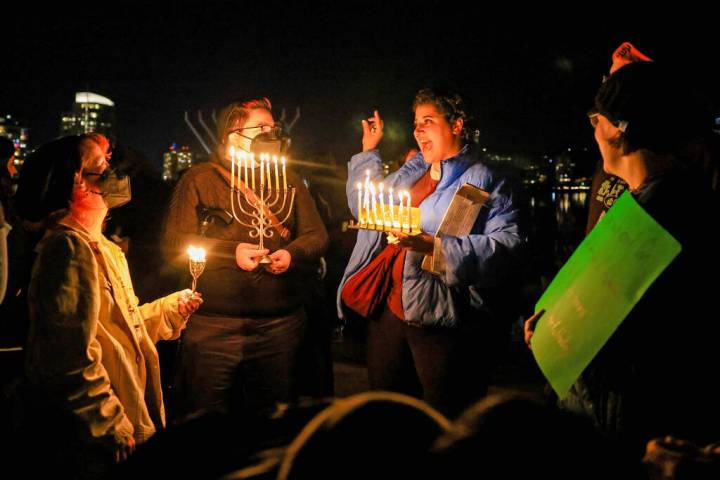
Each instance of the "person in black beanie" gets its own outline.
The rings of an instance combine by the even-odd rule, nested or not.
[[[715,343],[720,335],[715,308],[716,286],[705,279],[713,277],[720,265],[720,256],[707,229],[720,218],[717,198],[706,179],[707,174],[683,158],[681,151],[692,139],[701,137],[703,120],[686,80],[655,62],[628,64],[615,72],[599,89],[590,118],[606,172],[622,178],[638,203],[682,245],[682,251],[650,287],[607,343],[584,371],[563,402],[566,408],[588,415],[596,425],[639,457],[649,439],[667,435],[688,439],[702,444],[717,440],[720,430],[720,396],[713,384],[720,355]]]

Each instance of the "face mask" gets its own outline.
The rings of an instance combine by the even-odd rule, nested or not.
[[[248,139],[250,142],[249,152],[257,154],[264,153],[272,155],[279,155],[287,152],[290,144],[290,137],[283,135],[281,128],[278,125],[269,132],[263,132],[252,138],[240,133],[241,129],[231,132],[228,136],[228,144],[238,149],[245,150],[244,145],[246,145]]]
[[[286,136],[282,136],[274,131],[270,132],[262,133],[254,137],[251,143],[250,151],[256,154],[265,153],[271,155],[280,155],[287,152],[290,142],[290,138]]]
[[[108,209],[116,208],[127,204],[131,199],[131,193],[129,176],[119,177],[115,171],[107,169],[104,173],[100,174],[85,172],[84,175],[95,175],[100,177],[96,184],[100,191],[89,190],[93,193],[101,195]]]

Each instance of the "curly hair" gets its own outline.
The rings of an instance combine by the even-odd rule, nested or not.
[[[466,103],[458,93],[443,89],[438,89],[424,88],[417,93],[412,104],[412,110],[414,113],[418,106],[432,104],[443,116],[451,126],[459,119],[463,119],[462,138],[465,140],[469,140],[471,136],[471,130],[470,125],[474,118],[469,112]]]

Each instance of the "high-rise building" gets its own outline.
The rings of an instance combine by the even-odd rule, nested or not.
[[[163,155],[163,170],[162,177],[163,181],[174,181],[178,179],[181,172],[192,166],[193,162],[193,155],[188,146],[182,146],[179,150],[176,144],[172,144],[167,152]]]
[[[90,132],[97,132],[103,134],[113,141],[115,138],[114,133],[115,113],[114,104],[110,99],[92,92],[76,92],[75,101],[72,111],[63,113],[61,121],[61,135],[75,135]]]
[[[16,167],[20,168],[24,162],[27,154],[29,138],[29,128],[21,125],[21,123],[10,115],[0,116],[0,136],[7,137],[14,143],[15,149],[15,158],[14,162]]]

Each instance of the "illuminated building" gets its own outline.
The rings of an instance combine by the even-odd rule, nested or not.
[[[163,170],[162,177],[163,181],[174,181],[178,179],[181,172],[192,166],[193,162],[193,156],[188,147],[183,145],[179,150],[176,144],[172,144],[167,152],[163,156]]]
[[[24,162],[27,154],[29,137],[29,128],[22,125],[10,115],[3,116],[0,116],[0,136],[7,137],[14,143],[15,149],[15,158],[14,162],[17,167],[20,168]]]
[[[103,96],[90,92],[76,92],[75,101],[72,111],[63,113],[61,121],[61,135],[75,135],[90,132],[97,132],[103,134],[113,141],[115,137],[114,132],[115,114],[114,103],[109,99]]]

